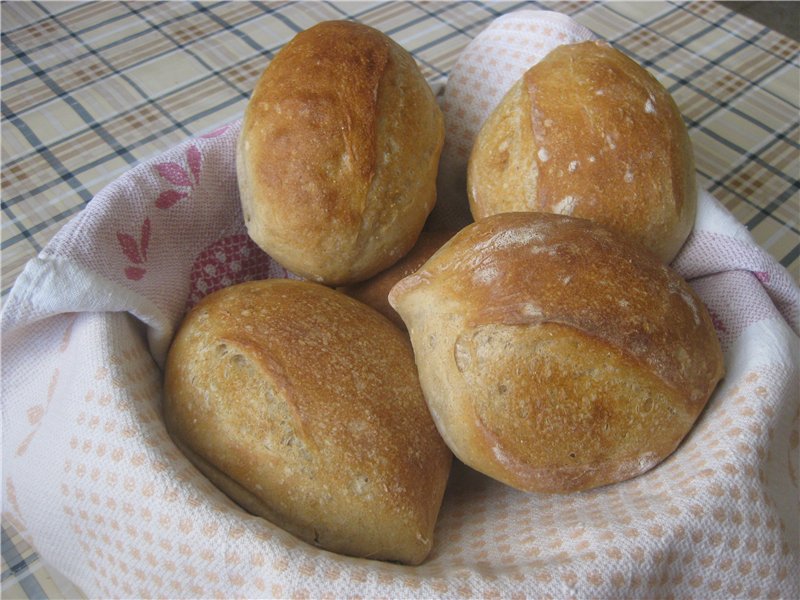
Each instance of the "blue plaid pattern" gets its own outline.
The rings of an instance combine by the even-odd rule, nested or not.
[[[275,53],[298,32],[324,19],[353,19],[385,31],[414,55],[434,89],[444,83],[462,48],[496,17],[518,9],[548,9],[565,13],[620,48],[655,74],[674,96],[685,117],[694,144],[700,184],[714,194],[751,231],[756,240],[800,280],[800,121],[800,44],[712,2],[463,2],[3,2],[2,9],[2,298],[7,294],[25,263],[42,249],[51,237],[101,189],[136,164],[166,150],[187,139],[239,118],[258,76]],[[34,550],[24,542],[10,523],[2,524],[2,590],[5,597],[43,598],[73,595],[52,582]]]

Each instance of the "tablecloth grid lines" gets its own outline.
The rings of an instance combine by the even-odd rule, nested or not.
[[[17,532],[7,528],[4,523],[2,530],[2,554],[3,558],[2,571],[2,588],[3,594],[14,586],[18,586],[28,596],[32,598],[40,598],[47,597],[43,589],[43,584],[36,576],[39,564],[38,554],[21,538]]]
[[[51,237],[101,189],[140,162],[240,117],[250,91],[267,62],[295,33],[325,19],[351,18],[383,30],[413,53],[431,86],[442,85],[464,46],[501,14],[524,8],[561,11],[604,37],[647,67],[668,87],[684,113],[695,147],[700,185],[713,193],[794,276],[800,280],[800,127],[797,116],[800,105],[800,44],[711,2],[469,2],[214,2],[210,3],[2,2],[3,136],[2,161],[2,299],[25,264],[48,243]],[[3,523],[3,593],[15,597],[64,595],[42,569],[38,557],[9,524]],[[166,67],[179,63],[180,73],[170,73]]]
[[[160,104],[161,96],[148,96],[139,88],[132,86],[134,92],[120,98],[120,104],[130,104],[134,106],[111,118],[97,121],[85,133],[89,140],[82,141],[89,144],[80,155],[90,152],[96,152],[97,147],[110,148],[111,152],[90,163],[79,164],[69,168],[54,157],[58,153],[48,149],[43,151],[55,176],[44,186],[39,186],[27,194],[15,196],[6,201],[4,207],[13,206],[37,194],[50,191],[65,181],[70,182],[74,189],[76,179],[92,168],[110,161],[116,156],[122,156],[127,164],[117,168],[117,172],[125,171],[125,167],[138,160],[133,153],[137,147],[148,145],[166,134],[172,134],[176,131],[186,131],[186,125],[245,100],[253,83],[265,64],[265,59],[272,55],[288,37],[272,49],[264,49],[246,35],[247,43],[257,54],[230,65],[226,63],[199,80],[171,90],[169,94],[186,94],[193,87],[197,88],[196,94],[209,94],[208,80],[216,77],[226,83],[225,72],[233,70],[234,76],[243,68],[245,76],[238,76],[236,83],[241,83],[240,87],[233,86],[238,95],[221,103],[194,114],[189,120],[179,121],[169,116],[177,108],[184,108],[188,101],[184,100],[180,106],[170,106],[174,110],[166,111]],[[81,202],[33,227],[19,227],[20,221],[13,212],[6,208],[5,212],[10,222],[16,224],[18,231],[16,235],[4,233],[3,249],[25,240],[32,245],[36,253],[44,245],[38,241],[37,234],[44,230],[51,232],[48,226],[60,222],[81,208],[92,196],[84,189],[78,188],[82,194],[80,198]],[[107,134],[106,129],[119,130],[117,123],[123,119],[127,125],[146,124],[165,118],[170,123],[151,134],[125,144],[117,143]],[[152,61],[177,49],[186,51],[186,44],[176,41],[163,32],[164,27],[178,20],[186,20],[197,15],[183,14],[164,19],[162,23],[147,22],[151,29],[159,32],[167,38],[173,46],[159,54],[147,57],[146,61]],[[4,105],[4,114],[16,127],[24,132],[29,143],[35,150],[48,148],[9,105]],[[118,76],[129,83],[132,79],[123,75],[126,70],[137,68],[144,60],[116,67],[107,60],[102,58],[101,62],[107,67],[107,72],[100,71],[100,79]],[[37,169],[38,164],[24,164],[25,160],[38,161],[41,153],[35,151],[29,155],[18,158],[9,166],[15,176],[14,168],[27,180],[26,174]],[[87,76],[77,88],[66,90],[48,77],[47,86],[57,98],[73,93],[85,87],[97,85],[98,81]],[[32,72],[41,70],[29,55],[19,49],[10,38],[14,31],[3,35],[7,46],[13,50],[15,57],[31,65]],[[88,47],[91,51],[75,58],[82,60],[93,57],[101,57],[100,52],[112,51],[114,47],[129,40],[130,36],[121,41],[103,46],[96,51],[86,39],[81,47]],[[54,67],[68,69],[69,73],[92,71],[95,76],[98,70],[94,64],[82,70],[70,60],[58,64]],[[91,121],[86,110],[79,102],[72,98],[69,106],[78,111],[84,123],[88,125]],[[66,136],[50,145],[60,149],[77,144],[74,136]],[[288,33],[292,34],[302,28],[290,19],[282,17],[281,21],[291,25]],[[318,15],[318,19],[339,17],[339,12],[328,9],[324,14]],[[429,77],[435,72],[435,78],[443,78],[444,71],[428,66]],[[387,5],[379,4],[354,15],[360,17]],[[150,5],[145,5],[131,10],[132,15],[141,16]],[[261,7],[261,14],[276,15],[276,8]],[[225,32],[230,26],[229,22],[215,18]],[[201,14],[211,14],[213,7],[201,7]],[[438,6],[438,12],[451,11],[450,5]],[[484,16],[480,22],[484,24],[491,20],[492,14]],[[71,34],[68,38],[80,37],[81,32]],[[26,103],[25,112],[42,106],[29,107]],[[120,60],[127,59],[129,52],[119,56]],[[31,52],[37,52],[47,47],[39,46]],[[398,34],[402,28],[394,27],[393,33]],[[58,21],[60,15],[51,15],[51,19]],[[433,13],[423,11],[423,17]],[[428,48],[419,48],[417,52],[423,52]],[[13,92],[15,81],[9,84]],[[153,131],[148,127],[143,127],[144,131]],[[119,20],[120,16],[114,16],[113,21]],[[260,15],[253,15],[250,20],[255,19]],[[429,61],[422,60],[423,67]],[[102,27],[102,22],[93,27]],[[62,29],[67,28],[59,22]],[[470,38],[465,37],[464,43]]]
[[[596,28],[659,76],[681,103],[700,156],[737,154],[738,162],[697,162],[701,179],[793,273],[800,251],[797,241],[798,181],[796,172],[797,130],[776,128],[772,122],[761,122],[738,104],[756,101],[778,115],[793,111],[800,102],[761,85],[775,79],[787,79],[789,90],[798,77],[797,44],[711,3],[663,4],[644,9],[627,3],[536,3],[483,4],[478,3],[260,4],[202,4],[197,11],[190,4],[36,4],[39,15],[33,24],[13,26],[3,33],[4,100],[4,146],[2,250],[6,251],[3,297],[26,260],[36,254],[64,221],[83,207],[100,188],[134,164],[187,138],[236,118],[265,62],[299,29],[325,18],[356,18],[372,24],[387,23],[386,31],[402,41],[436,24],[436,35],[410,47],[432,84],[443,80],[461,48],[498,14],[521,7],[557,9]],[[190,68],[182,79],[154,94],[144,73],[178,53]],[[736,119],[755,129],[759,137],[751,148],[719,130],[724,119]],[[712,60],[696,58],[699,45],[721,29],[729,34],[724,42],[711,43],[727,47]],[[271,33],[281,35],[279,43],[266,46],[257,40],[264,18]],[[754,46],[764,49],[757,62],[738,60]],[[42,197],[58,201],[59,210],[42,208]],[[783,145],[788,146],[773,163],[766,154]],[[21,8],[5,2],[3,10],[11,17]],[[694,67],[687,73],[674,73],[676,64]],[[768,184],[757,189],[752,182],[766,179]],[[203,49],[210,45],[228,51]]]
[[[690,110],[686,104],[681,105],[691,131],[696,130],[713,137],[716,143],[725,145],[741,157],[736,169],[717,178],[700,168],[698,174],[709,182],[705,187],[713,194],[721,190],[734,196],[736,200],[753,207],[754,215],[743,221],[749,229],[755,228],[766,219],[775,220],[795,235],[800,235],[798,220],[800,181],[797,177],[797,159],[800,148],[797,138],[791,139],[791,132],[797,131],[797,122],[790,123],[783,132],[763,123],[736,107],[736,101],[748,91],[784,68],[798,68],[788,57],[775,54],[775,65],[766,70],[761,63],[751,69],[753,77],[745,78],[743,73],[731,71],[725,67],[725,61],[770,33],[766,28],[759,28],[748,38],[741,38],[741,42],[712,61],[707,62],[667,87],[674,95],[684,86],[713,104],[700,113]],[[718,23],[708,22],[708,26],[681,40],[675,39],[658,54],[649,56],[645,52],[651,44],[646,42],[640,50],[641,39],[630,41],[627,37],[640,36],[642,31],[669,29],[669,20],[680,17],[685,7],[676,7],[673,11],[657,16],[653,21],[642,24],[642,30],[610,40],[625,48],[631,56],[666,80],[675,79],[670,70],[660,66],[661,62],[669,59],[674,52],[688,48],[693,41],[706,35],[717,26],[724,26],[730,19],[730,15]],[[757,147],[747,148],[731,142],[703,125],[703,120],[720,118],[715,114],[726,111],[748,121],[762,130],[767,137]],[[757,190],[750,184],[766,179],[754,171],[763,168],[773,184],[780,180],[786,187],[776,189],[772,200],[767,205],[760,205],[750,199]],[[777,144],[789,146],[784,154],[794,160],[794,174],[788,171],[785,164],[774,165],[760,157],[764,149],[773,149]],[[734,86],[692,82],[718,67],[723,70],[722,80],[733,78],[741,83]],[[797,258],[800,244],[796,245],[782,257],[781,263],[789,268]],[[788,104],[785,99],[772,94],[776,101]],[[710,96],[706,89],[714,89],[715,97]],[[723,202],[731,209],[730,202]],[[721,96],[720,90],[728,94]]]

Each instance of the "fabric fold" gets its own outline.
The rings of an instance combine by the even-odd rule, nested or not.
[[[798,288],[785,269],[752,241],[744,228],[708,193],[701,193],[696,228],[672,266],[689,281],[709,308],[725,352],[727,374],[694,428],[674,454],[650,472],[627,482],[566,497],[522,493],[458,465],[454,470],[437,525],[433,554],[423,566],[408,567],[335,555],[305,544],[266,521],[246,514],[201,476],[173,444],[160,420],[161,365],[170,340],[186,308],[216,289],[250,279],[291,276],[248,239],[242,220],[234,168],[238,122],[187,142],[129,172],[100,194],[27,266],[7,300],[2,314],[3,513],[15,521],[40,555],[91,597],[430,597],[525,596],[592,597],[696,596],[725,598],[751,596],[798,597],[798,391]],[[494,76],[509,76],[501,61],[491,70],[486,58],[506,47],[507,61],[523,72],[530,57],[514,58],[504,35],[514,35],[517,47],[584,39],[591,34],[565,17],[522,11],[499,19],[476,38],[454,67],[445,92],[446,111],[452,116],[486,111],[479,98],[456,93],[477,76],[490,86]],[[443,201],[434,218],[451,227],[468,218],[460,178],[466,162],[457,152],[441,166],[454,194]],[[448,121],[448,133],[457,145],[470,137],[460,117]]]

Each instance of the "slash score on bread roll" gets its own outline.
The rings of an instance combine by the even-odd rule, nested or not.
[[[444,138],[443,117],[430,88],[410,54],[382,32],[354,22],[332,21],[320,23],[296,35],[274,58],[259,79],[246,108],[237,150],[237,173],[245,222],[249,236],[264,250],[290,271],[309,279],[331,285],[342,285],[366,279],[390,266],[412,248],[435,202],[437,169]]]
[[[440,433],[456,456],[475,469],[515,487],[536,492],[570,492],[622,481],[648,470],[673,452],[692,426],[724,372],[721,349],[707,310],[688,285],[652,254],[595,223],[562,215],[541,213],[506,213],[484,218],[460,231],[414,274],[398,282],[388,297],[407,325],[425,397]]]
[[[665,263],[672,260],[690,233],[696,215],[695,169],[690,138],[680,112],[667,90],[641,66],[603,41],[558,46],[524,74],[485,121],[475,141],[468,165],[467,183],[470,208],[475,219],[502,212],[533,211],[558,213],[594,220],[655,252]]]
[[[339,292],[315,283],[286,280],[268,280],[232,286],[209,295],[188,313],[170,349],[166,363],[164,413],[167,428],[178,447],[216,485],[247,510],[269,520],[311,543],[342,554],[418,564],[428,556],[452,458],[436,429],[425,404],[407,336],[376,311]]]

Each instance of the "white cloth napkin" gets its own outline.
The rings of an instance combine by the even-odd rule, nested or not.
[[[422,566],[410,567],[340,556],[312,547],[237,507],[200,475],[172,444],[160,419],[161,369],[169,342],[186,308],[213,289],[250,279],[288,275],[246,238],[235,179],[234,154],[238,123],[189,141],[128,173],[99,194],[25,269],[7,300],[2,317],[3,512],[45,559],[91,597],[582,597],[798,597],[798,344],[800,292],[791,278],[710,195],[702,193],[695,230],[674,265],[708,304],[723,345],[728,373],[685,442],[664,463],[634,480],[583,493],[557,496],[521,493],[457,464],[441,511],[432,554]],[[455,93],[475,62],[509,41],[491,37],[511,25],[520,27],[519,47],[535,46],[554,15],[525,12],[500,18],[467,48],[447,83],[448,115],[491,110]],[[586,32],[559,15],[558,24],[572,41]],[[514,81],[503,64],[478,76]],[[450,145],[469,139],[475,130],[447,131]],[[457,179],[464,163],[443,161],[442,172]],[[464,211],[465,196],[456,194],[441,209]]]

